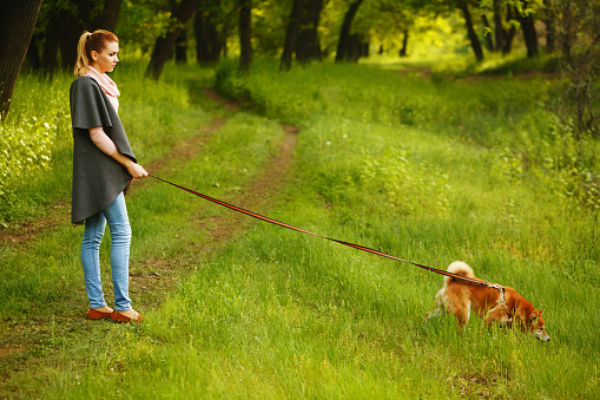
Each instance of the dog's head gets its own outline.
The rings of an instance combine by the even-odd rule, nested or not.
[[[545,329],[545,323],[542,317],[544,310],[542,309],[538,311],[536,310],[530,315],[528,323],[529,323],[529,332],[533,334],[536,338],[543,342],[550,341],[550,338]]]

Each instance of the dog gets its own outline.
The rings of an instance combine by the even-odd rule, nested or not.
[[[515,322],[522,331],[533,335],[542,342],[549,342],[550,338],[545,329],[545,323],[542,317],[544,310],[536,310],[531,303],[519,294],[514,288],[497,285],[490,287],[446,276],[442,287],[435,297],[436,308],[426,316],[427,320],[434,317],[438,317],[447,312],[453,315],[457,318],[460,327],[463,328],[468,323],[471,309],[489,324],[498,323],[502,326],[512,328]],[[447,271],[455,274],[477,279],[471,267],[462,261],[456,261],[450,264]]]

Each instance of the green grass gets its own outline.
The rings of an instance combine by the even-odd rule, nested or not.
[[[165,185],[153,185],[136,192],[128,202],[133,226],[132,271],[151,270],[146,260],[159,260],[190,271],[159,308],[142,308],[147,320],[139,326],[68,322],[63,330],[61,315],[84,315],[85,301],[77,252],[81,232],[64,224],[20,248],[3,247],[0,314],[4,326],[18,328],[21,318],[39,320],[41,341],[23,354],[8,359],[13,370],[5,385],[10,396],[60,398],[528,398],[595,398],[600,388],[598,364],[600,349],[597,337],[599,292],[598,209],[592,195],[597,177],[598,141],[573,139],[543,106],[551,84],[541,80],[504,79],[476,82],[436,82],[363,65],[319,64],[279,74],[276,63],[258,61],[249,77],[236,76],[232,65],[223,64],[217,72],[217,86],[231,95],[253,100],[262,116],[246,112],[228,116],[228,123],[205,144],[201,152],[168,178],[225,200],[236,199],[276,148],[281,132],[275,120],[295,124],[301,127],[292,178],[284,188],[279,202],[260,212],[317,233],[370,246],[398,256],[440,268],[459,258],[471,264],[479,277],[514,287],[537,307],[542,308],[552,342],[543,344],[518,332],[486,327],[474,316],[462,336],[452,318],[423,322],[443,279],[438,275],[264,223],[257,223],[223,249],[210,253],[196,252],[194,245],[211,239],[208,228],[188,221],[231,213]],[[163,84],[188,88],[189,105],[179,104],[178,117],[199,106],[209,115],[219,112],[198,94],[204,72],[188,67],[169,71]]]

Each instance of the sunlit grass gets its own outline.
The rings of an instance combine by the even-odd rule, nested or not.
[[[458,258],[470,263],[479,277],[516,288],[537,307],[543,309],[552,342],[543,344],[519,332],[487,327],[475,316],[461,335],[453,318],[423,321],[443,280],[438,275],[258,221],[249,232],[215,254],[194,253],[193,245],[208,237],[207,231],[189,224],[190,216],[226,215],[230,212],[167,186],[153,185],[128,201],[134,226],[133,269],[147,268],[143,261],[156,257],[193,271],[159,308],[145,312],[146,320],[140,327],[89,323],[72,344],[62,340],[59,328],[42,348],[52,352],[41,377],[24,372],[13,377],[11,388],[27,387],[34,394],[44,391],[49,398],[412,398],[595,398],[600,387],[598,365],[599,288],[598,210],[585,200],[586,186],[578,186],[573,171],[565,174],[568,158],[578,154],[578,166],[598,175],[593,155],[598,149],[598,142],[585,142],[587,150],[560,135],[550,113],[542,106],[549,85],[544,82],[501,79],[489,82],[437,82],[362,65],[314,65],[279,74],[276,64],[259,60],[250,76],[220,75],[228,95],[251,98],[265,117],[240,113],[230,119],[199,155],[172,174],[171,179],[227,201],[240,195],[240,188],[259,174],[260,167],[274,152],[281,132],[273,118],[300,126],[294,172],[278,203],[258,212],[321,234],[358,243],[441,269]],[[81,282],[76,250],[79,233],[64,225],[30,244],[27,255],[3,247],[2,258],[10,261],[2,311],[6,321],[14,314],[52,316],[48,303],[67,313],[60,296]],[[197,93],[192,67],[170,71],[166,81],[179,82]],[[174,102],[179,109],[203,103],[200,96]],[[69,294],[70,304],[85,304],[85,293]],[[186,266],[178,265],[180,253],[186,253]],[[47,270],[38,269],[39,260],[47,260]]]

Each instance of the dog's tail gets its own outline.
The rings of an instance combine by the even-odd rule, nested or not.
[[[461,261],[455,261],[449,265],[447,271],[455,274],[473,278],[475,277],[474,273],[471,267],[467,264]],[[446,276],[444,279],[444,287],[454,278]]]

